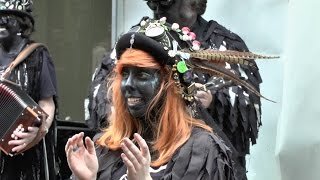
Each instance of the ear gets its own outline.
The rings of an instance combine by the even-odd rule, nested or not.
[[[198,15],[203,15],[205,13],[207,5],[207,0],[196,0],[196,10]]]
[[[23,30],[21,34],[23,35],[21,36],[26,38],[30,37],[33,31],[31,28],[29,28],[25,29],[24,32]]]
[[[26,17],[25,19],[24,17],[24,21],[23,24],[19,25],[21,26],[21,30],[22,36],[26,38],[30,37],[32,33],[35,30],[33,29],[34,27],[30,19]]]
[[[153,11],[155,11],[158,7],[157,8],[158,4],[156,2],[148,1],[147,0],[147,4],[149,8]]]

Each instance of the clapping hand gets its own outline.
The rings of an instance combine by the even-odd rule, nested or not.
[[[84,133],[82,132],[80,133],[75,135],[68,139],[68,142],[66,143],[65,150],[69,167],[73,173],[78,179],[85,180],[91,180],[96,179],[96,175],[98,170],[98,158],[97,160],[94,144],[92,140],[88,137],[85,138],[85,147],[84,145],[83,136],[84,138]]]
[[[127,167],[128,180],[148,180],[152,179],[149,172],[150,162],[151,164],[151,158],[150,154],[149,149],[146,142],[139,134],[135,133],[134,135],[134,139],[138,144],[140,148],[137,147],[130,139],[126,138],[124,138],[121,144],[121,149],[122,147],[123,152],[120,157],[124,160],[123,161]]]

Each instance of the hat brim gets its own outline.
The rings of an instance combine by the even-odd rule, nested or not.
[[[168,54],[168,51],[164,49],[164,46],[157,41],[138,32],[129,32],[120,37],[120,39],[118,40],[116,45],[117,59],[120,59],[121,56],[126,49],[131,47],[137,49],[144,51],[148,53],[152,56],[158,61],[160,65],[168,65],[173,63],[175,63],[170,61],[170,58]],[[130,41],[134,33],[134,41],[132,45],[131,46]]]
[[[34,19],[31,14],[23,11],[15,10],[6,9],[4,10],[0,10],[0,15],[6,14],[10,14],[15,15],[21,17],[25,17],[27,16],[31,21],[34,26]]]

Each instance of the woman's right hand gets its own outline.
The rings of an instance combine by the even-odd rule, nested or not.
[[[93,141],[88,137],[85,138],[85,147],[83,141],[84,133],[82,132],[80,133],[75,135],[68,139],[68,142],[66,143],[65,150],[69,167],[75,176],[80,180],[91,180],[96,179],[96,175],[98,170],[98,162]]]
[[[152,180],[152,178],[149,171],[151,161],[151,157],[148,146],[146,142],[139,134],[135,133],[134,138],[138,144],[138,146],[134,144],[135,143],[128,138],[124,138],[121,144],[121,147],[123,151],[123,153],[121,153],[121,159],[122,157],[124,163],[127,167],[127,170],[128,180]]]

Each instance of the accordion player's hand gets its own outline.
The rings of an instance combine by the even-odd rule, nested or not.
[[[15,136],[19,137],[17,138],[19,139],[8,141],[9,145],[13,145],[16,146],[12,149],[12,153],[13,152],[19,153],[28,149],[32,147],[38,143],[41,139],[41,137],[39,140],[38,136],[39,128],[37,127],[28,127],[28,131],[24,132],[14,132]]]
[[[41,107],[49,112],[51,112],[51,116],[46,114],[44,114],[40,115],[41,120],[42,119],[40,124],[35,124],[35,126],[31,126],[27,128],[27,131],[21,131],[13,132],[14,134],[17,138],[8,142],[10,144],[8,145],[12,145],[15,147],[11,150],[13,154],[14,153],[19,154],[31,148],[39,143],[48,132],[48,130],[47,126],[50,127],[51,123],[47,123],[50,118],[52,121],[52,117],[54,112],[54,106],[48,109],[48,106],[51,106],[45,103],[43,103],[47,101],[39,101],[39,105],[43,105]],[[51,99],[52,101],[52,98],[48,99],[50,100]]]

